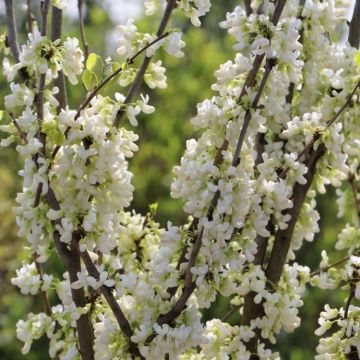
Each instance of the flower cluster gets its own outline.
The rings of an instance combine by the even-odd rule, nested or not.
[[[55,290],[60,304],[18,322],[17,335],[24,343],[23,353],[29,352],[32,341],[46,334],[50,341],[49,357],[71,360],[79,358],[78,322],[85,317],[93,322],[95,359],[131,359],[135,356],[146,358],[195,359],[233,358],[247,360],[254,354],[260,359],[279,359],[280,355],[266,346],[269,341],[274,345],[281,331],[292,332],[300,325],[299,308],[303,305],[302,296],[308,283],[321,288],[333,289],[344,281],[350,296],[344,309],[336,310],[327,305],[320,317],[317,335],[322,336],[336,323],[339,330],[320,340],[317,359],[330,359],[359,350],[359,308],[350,304],[353,298],[360,299],[360,259],[357,255],[359,228],[349,223],[339,235],[336,249],[348,251],[345,267],[335,272],[324,251],[319,272],[311,273],[309,268],[293,261],[304,240],[312,241],[319,230],[316,194],[325,192],[328,184],[338,187],[340,215],[345,213],[350,192],[340,187],[349,179],[354,186],[359,181],[360,129],[355,123],[360,111],[350,95],[360,76],[353,60],[356,50],[335,40],[334,23],[344,23],[348,2],[308,1],[303,8],[298,1],[287,1],[284,9],[270,0],[254,0],[250,17],[240,5],[221,24],[235,39],[236,56],[215,70],[214,96],[200,103],[191,124],[201,132],[199,138],[188,140],[180,164],[174,168],[171,196],[182,200],[190,222],[180,226],[169,223],[164,229],[154,220],[155,206],[145,216],[129,211],[134,189],[128,162],[138,149],[137,135],[118,121],[125,115],[132,126],[138,126],[137,115],[155,112],[147,94],[133,100],[121,93],[106,97],[100,94],[103,83],[88,93],[78,112],[68,107],[58,109],[58,89],[51,84],[61,70],[72,85],[82,72],[84,58],[77,39],[52,42],[35,29],[22,47],[17,65],[4,60],[4,72],[10,84],[10,94],[5,97],[5,106],[11,121],[0,129],[10,134],[1,144],[7,146],[21,138],[17,150],[24,160],[23,189],[18,195],[16,212],[20,235],[28,240],[34,261],[18,270],[12,282],[26,295]],[[167,87],[163,61],[150,59],[161,46],[172,56],[182,57],[184,44],[179,31],[174,30],[162,36],[140,32],[132,19],[120,26],[117,47],[119,84],[124,87],[132,84],[138,73],[131,60],[144,52],[148,62],[143,79],[150,89]],[[218,294],[224,295],[241,315],[241,323],[235,326],[217,318],[203,324],[200,310],[211,307]],[[174,3],[197,27],[200,18],[210,10],[210,0],[184,0]],[[62,259],[79,254],[78,262],[64,261],[67,271],[58,279],[41,271],[41,263],[46,262],[55,247]],[[146,15],[154,15],[160,8],[160,0],[146,0]],[[15,82],[17,72],[22,69],[36,82]],[[52,4],[62,10],[67,1],[56,0]],[[93,55],[85,66],[90,71]]]

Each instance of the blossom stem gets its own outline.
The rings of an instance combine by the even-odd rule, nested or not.
[[[51,316],[52,313],[49,301],[47,294],[47,292],[43,290],[41,290],[41,295],[46,315]],[[33,257],[36,269],[40,277],[40,280],[43,281],[43,273],[41,265],[37,260],[36,254],[33,254]]]
[[[342,264],[348,260],[350,259],[350,255],[348,255],[333,263],[328,265],[328,266],[321,268],[310,273],[310,276],[311,278],[325,272],[329,271],[331,268],[336,267]]]

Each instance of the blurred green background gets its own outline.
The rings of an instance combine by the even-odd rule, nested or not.
[[[184,58],[176,59],[162,53],[156,56],[162,58],[167,70],[168,88],[164,90],[150,91],[146,87],[142,91],[150,94],[150,103],[156,107],[156,112],[140,119],[139,126],[136,130],[140,136],[138,143],[140,150],[131,161],[135,187],[134,208],[143,214],[147,212],[149,203],[159,202],[157,219],[163,226],[169,220],[177,224],[182,223],[186,217],[181,209],[181,202],[170,199],[169,188],[172,177],[171,168],[178,163],[185,147],[186,139],[196,136],[189,121],[196,111],[196,104],[206,98],[214,95],[210,88],[215,79],[213,74],[220,64],[233,57],[234,53],[232,49],[233,41],[224,30],[219,29],[218,23],[225,18],[225,14],[238,4],[238,0],[213,1],[213,9],[203,20],[203,28],[193,28],[184,17],[175,15],[171,24],[184,30],[186,45]],[[15,325],[17,320],[25,317],[28,312],[42,311],[40,298],[22,295],[11,284],[10,280],[14,275],[15,270],[27,256],[24,250],[26,242],[16,236],[17,229],[14,218],[13,210],[16,193],[21,187],[20,177],[16,173],[21,167],[21,163],[13,147],[0,149],[0,359],[28,359],[35,360],[48,358],[46,338],[35,342],[31,352],[25,356],[21,354],[21,343],[16,340]],[[301,311],[303,324],[293,335],[280,334],[279,339],[282,359],[297,360],[313,358],[317,340],[314,334],[317,324],[317,317],[325,303],[339,304],[344,295],[320,291],[309,288],[304,298],[305,304]],[[344,224],[344,220],[337,219],[334,193],[330,190],[328,194],[319,198],[319,210],[321,214],[321,232],[313,244],[306,243],[299,255],[299,263],[308,265],[314,270],[319,262],[321,249],[328,249],[331,259],[337,260],[342,254],[333,252],[333,247],[337,234]],[[91,51],[100,54],[104,57],[114,52],[116,46],[107,35],[118,25],[120,20],[113,14],[109,15],[109,9],[102,1],[86,1],[85,28]],[[20,41],[24,42],[26,31],[25,24],[26,14],[23,1],[15,1]],[[227,299],[219,298],[212,308],[205,314],[205,318],[223,315],[229,307]],[[78,21],[65,13],[64,26],[66,35],[79,37]],[[76,108],[84,96],[83,87],[79,85],[68,89],[70,105]],[[154,33],[158,22],[152,17],[139,19],[139,28]],[[8,86],[3,76],[0,74],[0,109],[3,108],[3,99],[8,91]],[[123,90],[114,82],[106,88],[104,93]],[[5,33],[5,21],[4,14],[0,14],[0,32]],[[236,314],[231,320],[235,325],[238,321]],[[34,14],[38,14],[38,9],[33,8]],[[5,135],[0,132],[0,138]]]

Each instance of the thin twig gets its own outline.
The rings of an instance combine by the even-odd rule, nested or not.
[[[120,68],[116,70],[106,78],[91,91],[87,96],[85,100],[80,106],[75,116],[75,120],[79,118],[81,111],[87,107],[91,101],[98,93],[101,89],[115,77],[123,71],[123,67],[120,67]],[[137,57],[138,57],[143,53],[149,48],[169,35],[168,31],[167,33],[163,34],[142,48],[126,61],[126,64],[129,65],[133,64]]]
[[[233,157],[232,166],[238,166],[241,160],[240,155],[245,138],[247,130],[249,126],[251,119],[251,113],[248,109],[245,114],[244,120],[241,129],[239,137]],[[272,69],[275,64],[274,64],[271,59],[266,62],[265,71],[260,84],[259,88],[255,97],[251,105],[251,109],[255,109],[257,106],[269,76]]]
[[[16,119],[13,113],[11,112],[9,112],[10,117],[15,127],[18,131],[21,138],[27,145],[28,142],[27,137],[25,133],[21,128]]]
[[[116,70],[95,87],[87,96],[86,98],[80,106],[76,114],[74,119],[76,120],[81,116],[81,111],[85,109],[90,103],[92,99],[96,96],[103,87],[124,70],[125,68],[121,67]],[[137,57],[139,57],[143,53],[150,47],[156,43],[160,41],[169,35],[169,33],[165,33],[145,46],[125,62],[129,65],[133,64]],[[60,145],[55,147],[52,153],[52,159],[54,159],[61,147]],[[65,136],[67,136],[71,128],[69,126],[65,131]]]
[[[349,260],[351,255],[348,255],[333,263],[328,265],[329,266],[324,267],[310,273],[310,276],[311,278],[318,275],[322,273],[328,272],[330,269],[338,266],[343,264],[344,263]]]
[[[242,307],[242,305],[234,305],[236,306],[232,306],[225,314],[221,319],[222,322],[226,322],[234,313]]]
[[[80,31],[82,43],[83,44],[85,61],[85,63],[87,59],[89,54],[89,46],[86,37],[84,25],[84,0],[78,0],[78,11],[79,15]]]
[[[152,57],[145,57],[129,90],[125,99],[124,103],[125,105],[130,103],[135,95],[137,94],[142,84],[143,80],[146,70],[149,65],[151,61]],[[172,12],[175,8],[178,0],[168,0],[164,13],[159,26],[156,33],[158,37],[162,36],[165,30],[170,18]],[[120,124],[125,114],[125,113],[121,108],[117,114],[114,124],[115,127],[119,127]]]
[[[359,80],[352,91],[347,97],[347,98],[345,102],[332,118],[327,121],[326,122],[325,129],[329,128],[332,124],[334,124],[346,109],[351,103],[353,97],[360,86],[360,80]],[[297,156],[296,160],[299,161],[308,151],[312,149],[318,137],[315,135],[310,141],[309,143],[304,146],[304,147]],[[287,173],[289,170],[288,166],[282,170],[282,171],[279,176],[280,178],[284,178]]]
[[[41,295],[44,307],[45,313],[46,315],[50,316],[52,313],[48,297],[47,293],[45,290],[41,290]],[[37,260],[36,254],[33,254],[33,258],[35,265],[37,271],[40,277],[40,280],[43,281],[43,274],[41,265]]]
[[[349,308],[353,299],[355,295],[355,291],[356,287],[354,283],[353,282],[350,286],[350,289],[349,296],[348,296],[344,311],[344,319],[348,319],[348,316]]]
[[[28,32],[31,33],[32,33],[33,29],[33,17],[31,7],[31,0],[27,0],[27,16],[28,28]]]

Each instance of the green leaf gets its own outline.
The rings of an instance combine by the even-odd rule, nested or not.
[[[82,76],[82,80],[85,87],[87,91],[90,91],[96,87],[96,86],[99,82],[98,78],[95,73],[87,69],[83,72]]]
[[[360,66],[360,51],[359,51],[355,54],[354,61],[355,59],[355,63],[359,68]]]
[[[2,120],[4,115],[4,111],[1,111],[0,109],[0,122]]]
[[[86,69],[92,71],[96,64],[98,59],[98,55],[94,53],[90,53],[88,57],[86,63]]]
[[[96,80],[101,81],[104,75],[104,63],[101,57],[95,53],[91,53],[88,57],[87,61],[86,62],[86,70],[90,71],[91,73],[96,75]]]
[[[93,72],[96,76],[99,82],[101,81],[104,75],[104,64],[102,58],[99,56],[97,56],[97,60],[95,65],[93,69],[92,70]]]

